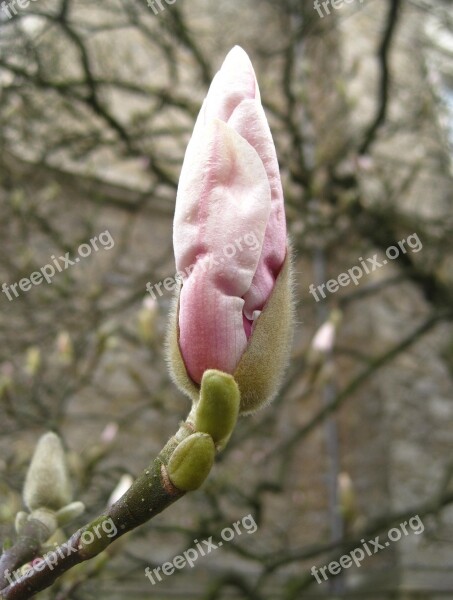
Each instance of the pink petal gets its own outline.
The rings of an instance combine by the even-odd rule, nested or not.
[[[258,103],[260,99],[259,88],[251,61],[246,52],[236,45],[226,56],[221,68],[215,76],[197,118],[186,152],[186,156],[198,152],[198,146],[202,141],[198,138],[205,136],[205,126],[216,118],[226,122],[238,105],[245,99],[257,99]],[[186,174],[183,169],[181,173],[182,180]]]
[[[265,168],[271,191],[271,211],[267,227],[261,257],[251,287],[244,296],[245,304],[244,312],[247,318],[252,319],[253,312],[263,308],[272,290],[286,255],[286,227],[283,192],[281,182],[278,162],[274,144],[268,123],[263,109],[260,103],[254,100],[244,100],[234,111],[227,124],[233,128],[254,147],[261,159]]]
[[[217,118],[227,122],[234,110],[243,100],[250,99],[255,99],[260,103],[260,95],[255,73],[250,59],[245,51],[237,45],[227,55],[221,68],[214,78],[212,82],[206,98],[204,108],[205,124],[212,119]]]
[[[186,156],[183,167],[184,175],[181,179],[178,191],[174,230],[174,243],[177,271],[192,270],[184,284],[181,292],[179,321],[180,329],[180,347],[190,376],[198,383],[207,368],[216,368],[232,373],[248,343],[243,321],[244,296],[250,287],[259,262],[271,206],[271,191],[262,161],[250,144],[223,122],[214,120],[191,153]],[[251,237],[257,242],[252,245],[245,242]]]

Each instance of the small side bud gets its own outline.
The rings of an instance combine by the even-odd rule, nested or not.
[[[13,381],[14,369],[12,363],[6,362],[0,365],[0,400],[8,397],[14,386],[14,379]]]
[[[147,344],[151,344],[154,340],[156,336],[157,330],[158,306],[158,302],[154,299],[148,296],[143,302],[142,308],[138,314],[138,332],[142,341]]]
[[[75,519],[82,514],[85,510],[85,506],[81,501],[77,501],[69,504],[65,506],[57,511],[57,515],[58,526],[61,527],[67,524]]]
[[[70,334],[66,331],[63,331],[58,334],[56,341],[56,345],[57,355],[58,360],[61,364],[66,366],[72,364],[74,357],[74,349],[72,341]]]
[[[316,332],[311,343],[309,360],[310,358],[312,360],[319,355],[328,355],[333,349],[335,342],[337,330],[342,318],[342,313],[337,309],[332,311],[328,320],[322,324]]]
[[[42,365],[42,358],[40,349],[37,347],[31,347],[26,351],[25,364],[25,370],[28,375],[32,377],[36,375],[39,371]]]
[[[31,511],[43,507],[57,511],[71,502],[71,488],[64,450],[59,437],[54,433],[47,433],[40,438],[36,447],[26,478],[23,493],[23,498],[26,505]]]
[[[116,438],[118,434],[119,428],[118,424],[115,422],[109,422],[105,427],[102,432],[100,436],[101,443],[108,445],[112,444]]]
[[[184,491],[191,491],[199,488],[207,477],[213,465],[215,456],[215,447],[214,442],[211,436],[205,433],[195,433],[183,440],[176,448],[171,457],[167,466],[168,475],[170,480],[177,489]]]
[[[19,511],[16,515],[15,520],[15,529],[16,533],[20,535],[28,519],[28,513],[27,513],[23,511]]]
[[[231,375],[215,370],[207,370],[203,375],[201,384],[200,399],[195,407],[195,412],[194,423],[196,431],[207,433],[211,436],[216,446],[223,447],[228,441],[233,431],[236,424],[239,412],[240,402],[240,395],[238,386]]]
[[[38,508],[30,513],[28,520],[34,520],[38,521],[44,525],[49,533],[48,538],[57,530],[58,526],[57,517],[55,511],[47,508]]]

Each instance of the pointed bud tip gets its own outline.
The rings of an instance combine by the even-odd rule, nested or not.
[[[37,444],[27,473],[23,491],[23,496],[26,506],[31,510],[42,508],[58,510],[71,502],[71,484],[67,467],[66,458],[62,443],[58,435],[51,431],[41,436]]]
[[[235,45],[231,49],[226,56],[224,60],[224,66],[228,62],[237,65],[241,63],[252,66],[250,58],[246,51],[239,45]]]

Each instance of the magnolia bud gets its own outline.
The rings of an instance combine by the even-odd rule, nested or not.
[[[13,386],[13,382],[14,368],[11,362],[5,362],[0,365],[0,399],[9,395],[7,394],[12,390]]]
[[[240,414],[251,413],[270,402],[276,395],[281,384],[290,355],[293,332],[293,311],[291,262],[288,254],[268,301],[255,323],[251,337],[233,375],[240,392]],[[200,393],[200,387],[189,376],[179,347],[178,302],[177,297],[170,319],[167,342],[167,359],[173,379],[180,389],[196,402]]]
[[[38,508],[30,513],[28,519],[31,519],[39,521],[45,526],[49,533],[49,536],[55,532],[58,526],[58,522],[56,514],[54,510],[42,507],[44,508]]]
[[[50,432],[42,436],[38,442],[26,477],[23,493],[24,502],[31,511],[42,507],[57,510],[67,505],[71,499],[71,488],[65,455],[60,439],[55,433]]]
[[[58,334],[56,342],[56,347],[58,355],[58,359],[60,363],[64,365],[68,365],[72,363],[74,358],[74,351],[72,341],[70,335],[67,331],[63,331]]]
[[[177,192],[173,233],[176,268],[179,274],[186,274],[178,292],[168,337],[169,363],[176,383],[196,402],[204,373],[212,368],[233,375],[240,390],[240,413],[252,412],[271,400],[277,393],[289,355],[293,328],[289,249],[287,239],[283,192],[275,146],[261,101],[258,83],[251,61],[242,48],[235,47],[229,53],[211,85],[202,107],[186,152]]]
[[[210,435],[203,433],[195,433],[186,438],[177,446],[172,455],[167,466],[168,477],[175,487],[182,491],[191,491],[200,487],[208,475],[213,465],[215,456],[215,448],[213,440]]]
[[[81,501],[77,501],[69,504],[58,510],[57,515],[57,520],[60,527],[65,525],[75,519],[82,514],[85,510],[85,506]]]
[[[28,375],[33,376],[37,374],[41,367],[42,361],[41,353],[39,348],[35,347],[30,347],[26,353],[25,366],[25,370]]]
[[[156,323],[158,315],[158,302],[154,299],[148,296],[143,302],[143,306],[138,315],[138,330],[140,337],[147,345],[154,341],[156,334]]]
[[[332,351],[335,341],[337,329],[341,321],[342,315],[338,309],[332,311],[328,321],[322,324],[316,332],[312,340],[311,349],[312,353],[319,354],[327,354]]]
[[[227,442],[236,424],[238,416],[240,401],[240,396],[238,387],[234,379],[231,375],[214,370],[209,370],[204,373],[201,384],[200,400],[196,403],[195,407],[194,424],[197,431],[206,433],[210,435],[217,446],[223,447]]]
[[[339,504],[340,511],[346,523],[350,524],[354,522],[358,515],[358,510],[357,501],[353,484],[351,478],[348,473],[343,472],[338,475],[337,484]]]
[[[20,535],[28,519],[28,513],[27,513],[23,511],[19,511],[16,515],[15,520],[15,529],[16,533]]]
[[[109,422],[105,427],[102,432],[100,436],[101,442],[108,445],[113,443],[113,442],[117,436],[119,428],[118,424],[115,422]]]

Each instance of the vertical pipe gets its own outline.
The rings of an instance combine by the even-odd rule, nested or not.
[[[339,441],[337,424],[334,417],[329,417],[325,423],[325,432],[328,461],[329,461],[327,479],[329,502],[330,534],[331,542],[336,543],[342,539],[344,532],[344,525],[341,513],[338,492],[338,479],[340,471]],[[317,286],[325,282],[327,277],[325,253],[323,248],[316,248],[313,255],[315,284]],[[336,397],[336,386],[334,381],[329,381],[323,386],[322,399],[324,406],[330,405]],[[316,309],[318,326],[322,325],[329,317],[329,309],[325,303],[319,302]],[[344,591],[344,581],[341,574],[329,581],[331,593],[340,594]],[[325,361],[331,362],[333,358],[331,350]]]

